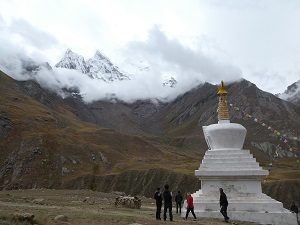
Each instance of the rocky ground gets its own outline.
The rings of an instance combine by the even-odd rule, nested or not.
[[[174,218],[175,222],[155,221],[155,208],[154,201],[148,198],[142,197],[142,205],[141,209],[117,208],[114,205],[115,198],[121,194],[117,192],[111,193],[107,193],[95,192],[87,190],[59,190],[37,189],[35,190],[26,190],[4,191],[0,191],[0,225],[12,225],[39,224],[56,225],[54,224],[91,225],[101,224],[110,225],[147,225],[169,224],[178,225],[182,224],[187,225],[191,224],[208,225],[216,225],[227,224],[221,220],[201,218],[196,221],[189,220],[185,221],[180,216],[175,214]],[[231,221],[230,224],[243,225],[249,225],[254,223],[247,223],[243,222]],[[28,217],[22,221],[19,221],[21,217]]]

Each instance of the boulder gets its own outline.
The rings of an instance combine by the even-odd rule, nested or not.
[[[12,219],[12,220],[17,222],[20,221],[30,223],[30,224],[34,224],[35,223],[34,218],[35,217],[34,214],[30,213],[14,213]]]
[[[117,207],[121,206],[122,207],[133,208],[140,209],[141,207],[141,199],[135,196],[136,197],[126,196],[117,196],[115,202],[115,206]]]
[[[57,221],[66,222],[68,221],[68,217],[64,215],[58,215],[54,218],[55,219],[53,220],[59,222]]]
[[[45,204],[45,200],[42,198],[36,198],[38,199],[34,199],[32,202],[36,204],[44,205]]]

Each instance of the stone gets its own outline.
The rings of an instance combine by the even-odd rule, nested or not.
[[[135,196],[136,197],[126,196],[118,196],[120,197],[116,197],[115,203],[115,207],[119,207],[119,206],[123,207],[132,208],[140,209],[141,207],[141,199]]]
[[[42,205],[45,204],[45,200],[42,198],[39,198],[35,199],[32,201],[33,203]]]
[[[57,215],[54,219],[54,221],[58,221],[67,222],[68,221],[68,217],[64,215]]]
[[[17,222],[18,221],[25,222],[29,222],[27,223],[33,224],[35,223],[34,218],[35,217],[34,214],[30,213],[14,213],[12,219],[12,220]]]
[[[261,183],[269,173],[268,171],[261,168],[252,155],[249,150],[244,150],[243,146],[246,134],[246,128],[239,124],[234,123],[230,123],[229,119],[226,119],[226,94],[226,90],[219,100],[219,106],[222,105],[222,115],[218,116],[219,120],[218,123],[203,127],[204,136],[209,149],[206,152],[200,165],[199,169],[195,171],[195,175],[201,180],[201,189],[192,195],[194,199],[194,210],[197,217],[223,218],[220,212],[219,199],[219,188],[222,188],[226,194],[229,202],[228,209],[228,215],[232,220],[253,222],[261,224],[286,225],[297,225],[296,216],[292,214],[289,210],[283,208],[283,204],[262,193]],[[185,217],[186,209],[183,209],[181,217]],[[221,87],[225,88],[223,82]]]
[[[5,221],[1,219],[0,220],[0,225],[11,225],[11,223],[7,221]]]
[[[113,194],[121,196],[126,196],[125,192],[114,191],[113,193],[112,191]]]

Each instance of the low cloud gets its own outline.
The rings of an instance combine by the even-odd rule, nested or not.
[[[241,78],[241,72],[238,68],[207,55],[203,52],[199,50],[193,50],[184,46],[176,40],[168,39],[164,33],[156,26],[149,32],[149,36],[147,42],[131,42],[124,52],[131,57],[126,58],[123,70],[127,71],[132,80],[115,81],[111,83],[106,83],[101,80],[92,79],[86,75],[74,70],[55,68],[51,71],[43,68],[36,73],[29,75],[24,72],[23,64],[29,57],[24,48],[17,42],[10,41],[10,37],[15,34],[21,35],[29,44],[35,42],[35,47],[42,49],[50,45],[55,45],[57,41],[41,31],[35,31],[33,35],[27,33],[33,28],[26,23],[18,21],[12,24],[10,28],[0,30],[0,41],[5,44],[0,45],[0,68],[17,80],[36,79],[42,86],[62,94],[62,88],[78,88],[83,98],[87,102],[91,102],[96,100],[117,98],[127,102],[132,102],[139,99],[158,99],[162,101],[170,101],[189,90],[206,81],[215,83],[219,83],[220,80],[231,81]],[[162,83],[171,77],[173,77],[178,81],[175,88],[163,87]],[[45,40],[45,42],[39,41],[35,39]],[[37,61],[38,64],[42,62]]]
[[[36,28],[26,21],[21,19],[20,19],[12,21],[12,22],[7,28],[10,32],[16,35],[18,35],[23,39],[25,43],[35,47],[41,50],[46,49],[47,49],[58,44],[58,41],[50,34],[44,31],[40,30]]]
[[[147,42],[131,42],[128,47],[129,54],[143,55],[144,57],[151,67],[159,67],[166,71],[174,72],[178,80],[191,84],[196,81],[217,83],[221,80],[230,81],[240,79],[242,74],[240,69],[226,62],[223,62],[219,57],[211,56],[199,49],[195,50],[184,46],[177,39],[168,39],[164,32],[161,31],[158,26],[154,26],[149,33]],[[205,43],[200,43],[200,46],[207,44]]]

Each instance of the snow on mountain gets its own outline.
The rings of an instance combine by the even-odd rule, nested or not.
[[[170,79],[164,81],[162,84],[164,87],[169,87],[174,88],[176,86],[177,82],[177,81],[174,77],[170,77]]]
[[[294,83],[287,87],[287,88],[284,93],[278,94],[276,95],[280,98],[288,101],[293,103],[297,105],[300,105],[300,80],[298,80],[298,81]]]
[[[88,74],[91,78],[96,79],[101,79],[105,81],[106,82],[111,82],[117,80],[129,80],[129,77],[120,72],[118,67],[114,65],[113,64],[108,58],[104,56],[101,52],[97,50],[95,54],[92,58],[87,61],[87,65],[89,69],[89,73]]]
[[[86,61],[85,62],[84,57],[77,54],[68,49],[65,54],[63,58],[54,67],[61,68],[73,69],[87,75],[93,79],[98,79],[102,80],[106,82],[112,82],[116,80],[129,80],[130,78],[124,74],[120,72],[118,67],[116,66],[106,57],[98,50],[93,57]]]
[[[76,53],[75,53],[69,49],[68,48],[64,56],[55,66],[55,67],[62,68],[73,69],[85,74],[89,72],[89,69],[83,57]]]

